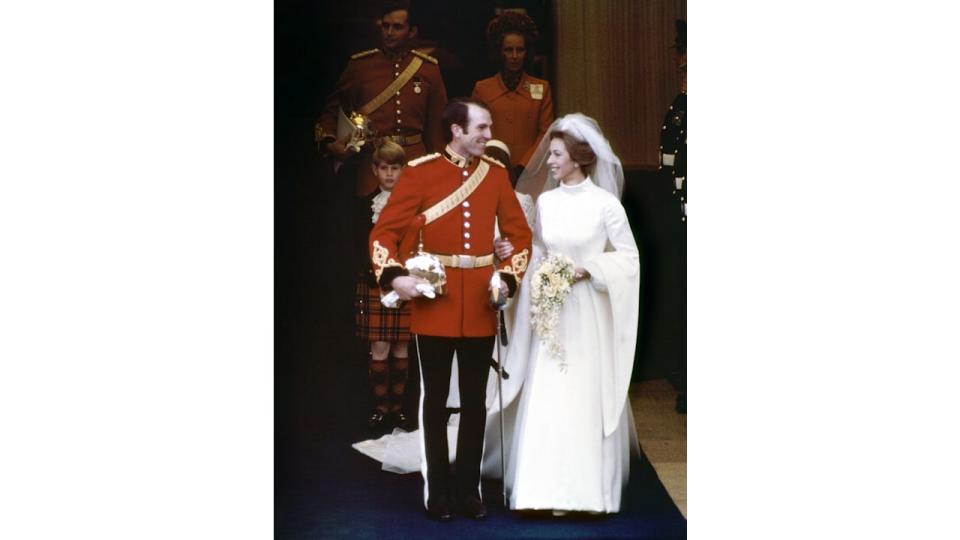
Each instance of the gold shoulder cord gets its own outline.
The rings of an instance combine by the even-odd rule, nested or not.
[[[378,47],[373,49],[371,49],[353,54],[350,58],[355,60],[363,58],[371,55],[379,51]]]
[[[411,160],[406,164],[411,167],[415,167],[419,165],[437,158],[442,155],[438,152],[433,153],[425,155],[418,158]]]
[[[495,158],[486,155],[482,155],[481,158],[492,163],[496,164],[505,169],[506,167],[504,164]]]
[[[445,198],[422,213],[426,219],[424,225],[429,224],[461,204],[480,184],[489,170],[490,165],[481,160],[474,172],[462,186]]]
[[[423,64],[423,60],[419,57],[414,57],[407,67],[393,82],[371,101],[360,108],[359,112],[366,116],[377,110],[397,92],[401,88],[407,83]]]

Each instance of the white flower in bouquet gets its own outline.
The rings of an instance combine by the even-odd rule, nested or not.
[[[567,366],[564,349],[556,334],[560,311],[573,283],[574,263],[569,257],[559,253],[550,253],[544,258],[534,274],[531,281],[532,288],[531,319],[535,331],[547,348],[548,353],[551,357],[559,359],[561,371],[565,371]]]

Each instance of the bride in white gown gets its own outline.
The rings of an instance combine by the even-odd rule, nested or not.
[[[633,362],[639,309],[639,255],[620,199],[623,183],[622,166],[594,120],[581,114],[570,114],[554,121],[517,184],[517,191],[537,197],[532,262],[519,289],[509,343],[503,362],[511,377],[503,382],[507,492],[511,509],[547,509],[557,511],[618,512],[622,489],[628,478],[630,454],[640,452],[627,393]],[[560,359],[551,357],[530,325],[531,278],[547,253],[561,253],[574,260],[576,280],[560,312],[557,334],[565,350],[566,369],[560,370]],[[383,469],[395,472],[419,472],[419,437],[399,432],[376,441],[364,441],[353,446],[384,463]],[[482,471],[485,476],[500,477],[499,409],[495,375],[487,391],[488,416]],[[456,441],[455,418],[450,427],[450,441]]]
[[[545,136],[546,157],[520,179],[518,190],[536,191],[541,184],[543,192],[538,199],[533,261],[549,253],[560,253],[574,260],[574,283],[562,306],[556,332],[565,352],[563,358],[553,357],[535,336],[528,345],[527,364],[507,467],[510,508],[567,511],[618,512],[622,488],[629,475],[630,448],[637,449],[636,433],[627,394],[633,362],[639,309],[639,253],[623,208],[619,201],[623,180],[621,165],[593,119],[576,113],[557,120]],[[534,335],[526,321],[519,319],[513,333]],[[509,361],[524,353],[512,347],[522,345],[518,339],[512,346]],[[536,275],[537,267],[530,267],[528,275]]]

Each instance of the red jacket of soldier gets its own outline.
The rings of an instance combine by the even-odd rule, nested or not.
[[[466,255],[481,256],[493,253],[494,223],[498,219],[502,237],[508,238],[514,247],[514,254],[507,260],[499,262],[496,267],[514,294],[527,267],[531,251],[532,234],[509,181],[506,169],[494,160],[485,158],[491,167],[482,182],[460,205],[422,228],[424,251],[440,255]],[[458,189],[479,164],[481,158],[475,158],[463,169],[438,153],[411,162],[398,183],[370,235],[370,251],[374,271],[382,288],[389,292],[393,278],[407,273],[402,264],[410,255],[399,253],[401,241],[405,234],[417,234],[409,229],[415,217]],[[411,331],[417,334],[451,337],[481,337],[496,334],[496,316],[490,305],[489,283],[495,266],[478,268],[445,268],[447,282],[444,294],[433,299],[415,298],[412,307]]]
[[[436,59],[420,51],[410,51],[401,58],[391,59],[379,48],[353,55],[328,99],[319,120],[323,132],[335,138],[337,131],[338,110],[344,102],[351,109],[359,109],[374,99],[396,79],[416,57],[424,62],[414,75],[392,96],[381,106],[369,114],[370,126],[380,136],[399,136],[405,138],[420,138],[417,142],[409,143],[398,141],[404,148],[408,161],[432,151],[439,151],[445,146],[441,118],[447,99],[446,91]],[[364,166],[361,171],[357,193],[364,196],[373,191],[377,184],[375,176]]]

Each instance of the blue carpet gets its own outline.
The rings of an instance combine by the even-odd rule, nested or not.
[[[686,537],[686,520],[675,506],[646,459],[635,460],[631,465],[630,482],[624,494],[621,513],[610,517],[580,516],[529,516],[505,510],[502,505],[500,482],[483,481],[483,494],[490,514],[485,521],[473,521],[456,514],[453,522],[441,523],[429,520],[422,513],[422,480],[419,474],[398,475],[381,471],[379,463],[352,449],[350,444],[370,437],[363,424],[367,403],[362,391],[363,363],[344,361],[335,363],[319,362],[312,365],[313,371],[299,381],[303,395],[313,396],[316,401],[295,411],[278,408],[277,486],[275,507],[276,539],[328,539],[459,538],[466,539],[499,538],[503,539],[604,538],[678,539]],[[320,383],[313,389],[324,388],[324,392],[306,390],[312,382]]]

